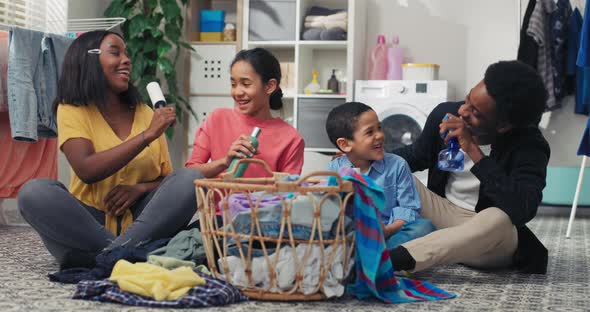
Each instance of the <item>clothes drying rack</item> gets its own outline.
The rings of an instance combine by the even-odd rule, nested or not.
[[[65,33],[72,32],[84,32],[96,30],[111,30],[122,24],[127,19],[120,17],[116,17],[112,18],[98,18],[76,19],[68,19]],[[15,25],[0,23],[0,30],[9,31],[12,27],[21,25]],[[26,28],[34,30],[42,31],[46,31],[45,26],[42,27],[33,25],[34,26],[26,26]],[[49,24],[56,23],[62,23],[62,21],[50,21]]]
[[[587,155],[583,155],[577,184],[570,214],[570,216],[566,232],[566,238],[570,238],[571,234],[572,227],[576,212],[580,193],[583,182],[584,173],[587,159]]]

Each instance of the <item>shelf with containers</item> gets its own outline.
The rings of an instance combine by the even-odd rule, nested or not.
[[[190,43],[194,50],[190,54],[190,66],[187,88],[190,105],[197,115],[198,121],[190,117],[187,127],[187,154],[191,154],[195,132],[210,112],[218,108],[230,108],[234,106],[233,100],[230,95],[230,65],[235,55],[241,48],[243,5],[243,0],[189,0],[189,5],[187,9],[187,30]],[[228,22],[235,26],[235,39],[227,41],[221,33],[215,36],[216,41],[207,40],[201,33],[205,30],[223,30]],[[219,11],[223,12],[223,29],[220,25]],[[212,23],[202,20],[202,18],[212,18]],[[203,10],[210,12],[202,14]]]
[[[364,72],[366,16],[366,4],[364,0],[243,0],[242,48],[261,47],[270,50],[278,59],[281,64],[284,78],[281,84],[284,94],[290,97],[284,100],[285,106],[279,115],[298,129],[306,141],[306,151],[325,152],[337,151],[327,137],[324,125],[328,113],[333,107],[353,99],[354,81],[363,78]],[[328,89],[327,83],[335,69],[339,84],[339,93],[319,93],[309,94],[305,92],[305,88],[312,80],[312,71],[318,71],[318,81],[321,89]],[[306,27],[306,17],[308,13],[333,16],[329,18],[309,18],[307,26],[337,25],[346,27],[346,38],[342,37],[342,31],[338,32],[339,36],[326,37],[322,32],[328,28],[314,27]],[[316,28],[316,37],[310,35],[310,28]],[[341,40],[317,40],[322,38],[342,38]],[[338,17],[336,23],[332,20],[326,24],[333,17]],[[308,31],[304,37],[314,40],[304,40],[303,34]],[[342,16],[347,16],[343,21]]]

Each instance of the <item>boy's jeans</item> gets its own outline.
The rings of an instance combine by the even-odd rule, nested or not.
[[[436,230],[436,229],[432,222],[425,218],[421,218],[411,222],[409,222],[403,225],[401,229],[396,233],[386,240],[386,244],[388,251],[404,243],[408,242],[417,238],[422,237]]]

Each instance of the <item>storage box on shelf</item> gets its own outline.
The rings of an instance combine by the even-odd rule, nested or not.
[[[190,38],[193,44],[224,44],[229,43],[236,44],[238,49],[241,42],[241,35],[243,3],[244,0],[190,0],[189,10],[188,11],[189,27]],[[236,33],[237,37],[235,41],[224,41],[223,30],[226,23],[232,23],[237,29]]]
[[[294,13],[296,9],[296,0],[249,0],[249,12],[248,12],[250,24],[248,30],[248,40],[253,41],[276,41],[295,40],[296,36],[296,18]]]

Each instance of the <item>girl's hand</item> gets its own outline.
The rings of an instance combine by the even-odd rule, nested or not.
[[[123,214],[125,210],[135,204],[138,199],[145,193],[141,185],[118,185],[110,191],[104,199],[105,209],[105,213],[114,216],[119,216]]]
[[[227,167],[231,164],[232,160],[237,157],[242,159],[244,158],[253,157],[256,151],[249,136],[245,135],[241,135],[240,137],[233,142],[225,158],[224,162]]]
[[[175,123],[176,119],[176,115],[174,107],[167,106],[155,110],[153,115],[152,120],[147,130],[145,130],[145,138],[148,144],[149,143],[155,140],[162,135],[167,128]]]

